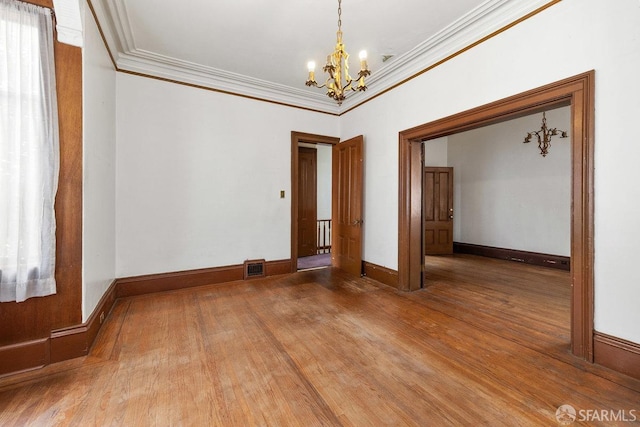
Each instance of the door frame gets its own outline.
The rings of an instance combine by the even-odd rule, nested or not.
[[[399,133],[399,240],[398,263],[399,289],[408,291],[420,289],[422,285],[424,255],[421,243],[422,211],[422,186],[417,173],[422,170],[423,162],[419,153],[423,141],[477,128],[567,105],[571,106],[572,181],[571,198],[571,272],[572,288],[571,303],[571,352],[578,357],[593,362],[594,224],[594,119],[595,70],[584,73],[469,110],[406,130]]]
[[[298,169],[299,165],[298,152],[299,143],[337,145],[340,141],[339,137],[335,137],[292,131],[291,134],[291,272],[297,272],[298,250],[297,246],[298,238],[298,220],[297,209],[299,192],[298,185]]]

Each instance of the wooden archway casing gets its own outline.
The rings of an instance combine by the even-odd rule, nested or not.
[[[571,105],[572,181],[571,198],[571,275],[572,285],[571,308],[571,346],[573,354],[589,361],[593,361],[593,356],[594,222],[594,164],[593,160],[594,134],[594,106],[595,72],[591,71],[485,105],[400,132],[399,137],[399,244],[398,263],[399,289],[409,291],[422,288],[424,261],[422,242],[422,194],[421,175],[423,163],[420,155],[422,141],[441,137],[524,116],[563,105]]]

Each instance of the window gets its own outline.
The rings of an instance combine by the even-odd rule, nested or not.
[[[53,28],[50,10],[15,0],[0,0],[0,302],[15,301],[20,302],[32,297],[55,294],[55,219],[54,206],[59,166],[58,122],[53,51]]]

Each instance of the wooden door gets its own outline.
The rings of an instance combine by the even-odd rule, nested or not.
[[[363,136],[358,136],[333,146],[332,157],[332,221],[333,225],[332,236],[332,265],[356,275],[360,275],[362,271],[362,238],[363,216],[362,206],[363,196]]]
[[[445,254],[453,254],[453,168],[447,167],[424,167],[423,189],[424,199],[424,242],[426,255]]]
[[[298,178],[298,257],[317,255],[316,222],[317,224],[317,152],[314,148],[298,147],[298,165],[299,169]]]

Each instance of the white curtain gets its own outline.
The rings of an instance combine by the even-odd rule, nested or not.
[[[58,181],[59,161],[58,123],[53,52],[53,32],[51,10],[13,0],[0,0],[0,302],[23,301],[32,297],[55,294],[55,221],[54,204]]]

